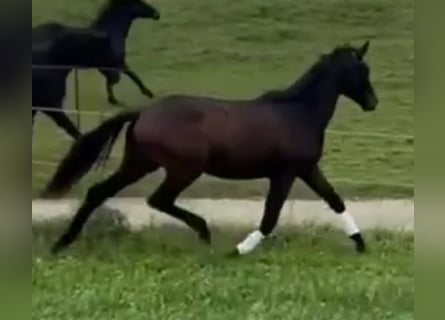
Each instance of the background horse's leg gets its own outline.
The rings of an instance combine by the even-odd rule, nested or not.
[[[108,102],[112,105],[122,105],[122,103],[117,100],[115,96],[113,88],[120,80],[120,73],[119,71],[109,70],[103,70],[101,69],[100,71],[106,79],[106,84],[107,96]]]
[[[357,252],[365,252],[365,244],[360,231],[353,218],[346,210],[345,204],[342,198],[337,193],[332,186],[327,180],[322,171],[317,167],[309,174],[302,178],[315,193],[325,200],[333,211],[340,215],[344,223],[345,231],[350,238],[355,242]]]
[[[260,229],[253,232],[248,235],[243,242],[239,243],[237,247],[237,254],[246,254],[251,252],[260,244],[263,239],[271,234],[275,227],[276,227],[281,210],[295,179],[295,175],[285,172],[275,176],[270,179],[270,186],[266,201],[264,214],[261,222]]]
[[[53,253],[57,253],[72,243],[77,237],[90,216],[106,199],[111,197],[130,184],[135,182],[142,178],[149,170],[136,166],[137,167],[127,165],[123,166],[106,180],[92,187],[88,190],[86,198],[74,217],[67,231],[61,236],[52,249]]]
[[[78,129],[70,119],[64,112],[63,114],[63,110],[60,108],[61,109],[56,109],[53,111],[44,111],[44,113],[54,121],[58,126],[66,131],[72,138],[76,140],[81,136],[81,132]]]
[[[153,98],[154,96],[151,90],[150,90],[145,86],[143,82],[137,74],[127,66],[126,65],[124,73],[135,83],[144,95],[150,98]]]
[[[148,200],[148,204],[153,208],[180,220],[197,232],[201,240],[210,243],[211,241],[211,235],[206,222],[204,219],[193,213],[179,207],[175,205],[175,202],[180,193],[193,183],[198,178],[200,174],[199,172],[195,172],[186,174],[173,174],[173,172],[167,170],[167,177],[159,187]]]

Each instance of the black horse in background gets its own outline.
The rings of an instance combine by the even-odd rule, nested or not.
[[[111,39],[104,33],[87,29],[78,29],[70,28],[62,31],[53,36],[51,40],[46,42],[40,41],[32,44],[32,61],[34,66],[32,74],[32,125],[34,126],[35,117],[38,112],[42,112],[52,119],[59,127],[65,131],[75,140],[79,138],[81,134],[79,130],[65,113],[63,109],[63,103],[66,93],[68,75],[73,69],[65,67],[74,65],[78,63],[84,66],[97,67],[112,67],[115,61],[114,56],[110,54],[112,46]],[[45,67],[49,65],[53,67],[50,69]],[[42,68],[35,67],[42,64]]]
[[[143,94],[151,98],[153,97],[153,93],[144,84],[140,78],[128,65],[126,61],[126,40],[134,20],[140,18],[159,20],[161,15],[157,9],[141,0],[107,0],[107,2],[100,11],[97,17],[90,26],[83,28],[70,26],[56,22],[50,22],[35,26],[32,31],[32,37],[33,45],[35,44],[51,42],[57,37],[70,31],[76,32],[80,29],[104,32],[110,37],[112,44],[111,50],[102,53],[105,60],[114,59],[113,69],[97,68],[106,77],[106,85],[108,100],[113,106],[121,103],[116,99],[113,88],[120,80],[120,76],[121,72],[127,75],[139,88]],[[73,61],[74,65],[85,68],[92,68],[88,65],[82,65],[81,61]]]

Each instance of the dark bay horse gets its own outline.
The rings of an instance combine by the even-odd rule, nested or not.
[[[266,237],[271,234],[277,223],[281,210],[295,179],[300,178],[334,210],[344,222],[346,234],[355,242],[357,252],[365,252],[365,242],[352,216],[346,210],[344,202],[318,166],[323,153],[325,132],[334,114],[339,97],[343,95],[354,101],[366,112],[376,109],[378,100],[370,80],[370,69],[363,59],[370,45],[368,41],[361,47],[346,46],[335,48],[331,53],[324,55],[299,79],[285,90],[269,92],[251,100],[233,101],[204,97],[171,95],[158,100],[153,106],[140,111],[119,113],[79,139],[63,160],[42,194],[46,197],[60,196],[67,191],[87,173],[103,152],[108,153],[123,127],[127,124],[125,153],[119,169],[106,180],[91,187],[69,227],[53,247],[53,253],[58,252],[74,241],[92,212],[108,198],[113,196],[127,186],[160,168],[166,171],[166,178],[147,201],[150,206],[180,220],[197,232],[201,240],[210,242],[211,236],[206,221],[197,215],[176,205],[175,201],[181,193],[204,173],[220,178],[233,180],[267,178],[270,182],[263,217],[259,229],[251,233],[236,248],[236,254],[248,254]]]
[[[128,65],[126,61],[126,41],[132,25],[135,19],[142,18],[160,20],[160,14],[157,9],[141,0],[107,0],[107,2],[91,25],[83,29],[94,30],[107,33],[112,42],[112,49],[105,53],[101,52],[103,58],[107,60],[114,59],[112,69],[106,68],[98,69],[106,77],[106,88],[109,102],[114,105],[121,103],[116,99],[113,88],[120,80],[121,71],[125,74],[136,84],[143,94],[151,98],[153,97],[153,93],[146,87],[140,78]],[[32,29],[33,43],[44,42],[50,41],[61,33],[65,33],[71,30],[81,29],[79,27],[69,26],[56,22],[51,22],[38,25]],[[82,65],[82,61],[74,61],[74,65],[90,69],[90,65]]]
[[[59,33],[46,42],[33,43],[32,50],[32,61],[34,66],[32,73],[32,126],[34,126],[35,118],[39,111],[49,117],[62,129],[75,140],[82,135],[76,126],[65,113],[63,109],[63,103],[66,93],[68,75],[73,70],[64,66],[72,66],[76,63],[91,67],[100,66],[112,66],[114,62],[113,58],[109,53],[112,47],[111,39],[106,34],[92,30],[86,29],[69,29]],[[40,68],[36,67],[38,65],[51,66],[54,68],[49,69],[45,67]]]

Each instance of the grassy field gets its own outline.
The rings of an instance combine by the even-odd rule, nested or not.
[[[201,0],[152,0],[162,13],[161,22],[137,21],[128,41],[128,61],[157,96],[173,93],[208,95],[229,98],[246,98],[256,96],[266,90],[284,86],[292,82],[322,54],[345,42],[360,44],[367,39],[372,39],[372,47],[368,59],[372,69],[372,77],[381,102],[379,110],[372,114],[365,114],[354,104],[343,98],[330,129],[345,131],[346,135],[329,132],[326,156],[322,164],[328,175],[342,193],[350,197],[404,197],[413,195],[414,142],[413,64],[413,40],[414,2],[410,0],[287,0],[212,1]],[[93,18],[101,1],[93,0],[41,0],[33,2],[33,24],[55,19],[84,26]],[[265,186],[264,181],[244,182],[227,182],[204,177],[184,194],[191,197],[262,197]],[[33,161],[57,161],[69,146],[69,140],[45,118],[41,116],[38,120],[33,149]],[[81,109],[115,113],[121,109],[108,106],[105,97],[104,81],[96,71],[81,72]],[[129,108],[147,104],[145,99],[128,79],[124,78],[117,89],[118,98],[126,102]],[[42,164],[33,164],[32,180],[34,195],[41,188],[55,168]],[[162,172],[122,192],[121,195],[147,195],[162,178]],[[117,160],[112,161],[105,172],[93,175],[89,181],[104,178],[120,158],[121,150],[120,144],[113,153]],[[100,117],[82,116],[82,131],[100,123]],[[291,196],[311,196],[312,194],[297,184]],[[361,133],[383,133],[390,136],[378,137],[368,136]],[[73,100],[71,92],[66,102],[69,106]],[[84,184],[73,191],[78,193],[84,189]]]
[[[349,319],[414,319],[414,270],[412,261],[414,241],[412,234],[390,234],[378,231],[366,234],[370,247],[370,253],[358,257],[343,233],[328,229],[310,227],[292,232],[284,230],[275,238],[267,242],[253,255],[240,259],[232,259],[225,256],[246,232],[240,231],[215,230],[214,252],[196,240],[193,233],[183,230],[167,229],[159,231],[148,230],[131,234],[98,220],[96,224],[90,224],[87,233],[62,257],[55,259],[48,254],[48,249],[60,231],[57,227],[35,226],[33,230],[32,285],[32,319],[75,319],[79,320],[110,319],[117,320],[136,319],[171,320],[202,319],[208,320],[221,319],[306,319],[322,320]]]
[[[135,319],[173,320],[202,319],[206,320],[229,319],[255,320],[290,319],[318,320],[353,319],[414,319],[414,278],[413,257],[414,235],[377,232],[365,233],[371,252],[357,257],[344,233],[328,229],[309,227],[296,230],[283,230],[251,256],[240,259],[230,259],[225,256],[245,234],[246,230],[214,230],[213,250],[198,242],[193,233],[183,229],[148,230],[131,234],[114,225],[100,220],[90,224],[82,238],[63,257],[53,258],[47,250],[62,230],[57,226],[33,226],[32,253],[32,319],[120,320]],[[368,39],[373,40],[369,58],[374,83],[381,102],[379,110],[372,114],[365,114],[351,102],[342,99],[329,132],[323,167],[341,193],[348,197],[413,197],[414,141],[414,63],[413,42],[414,0],[253,0],[235,1],[181,0],[151,0],[160,9],[162,17],[160,22],[137,21],[128,41],[128,61],[158,97],[172,92],[230,98],[248,98],[291,83],[322,54],[345,42],[359,44]],[[32,186],[34,196],[41,188],[55,168],[41,162],[57,162],[69,146],[69,140],[43,116],[37,119],[33,145],[33,163]],[[102,1],[94,0],[33,0],[33,25],[48,20],[59,20],[81,25],[90,22]],[[193,197],[233,198],[262,197],[266,187],[264,181],[230,182],[203,177],[183,195]],[[103,78],[95,71],[83,71],[81,75],[81,109],[113,113],[122,109],[107,105]],[[149,104],[128,79],[124,78],[116,90],[119,98],[133,108]],[[145,196],[150,193],[162,177],[161,172],[123,191],[120,195]],[[88,184],[105,177],[120,159],[122,138],[113,152],[113,157],[105,171],[94,173],[73,191],[75,195],[83,192]],[[103,117],[82,115],[82,131],[98,124]],[[312,193],[297,183],[292,193],[292,197],[312,197]],[[65,103],[72,104],[73,96],[71,91]],[[379,133],[385,135],[373,136],[366,133]]]

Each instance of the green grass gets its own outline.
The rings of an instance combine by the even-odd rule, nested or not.
[[[414,112],[413,85],[414,66],[413,39],[414,5],[413,0],[248,0],[242,1],[172,0],[152,1],[161,10],[162,18],[160,22],[138,21],[128,41],[129,62],[157,96],[173,93],[208,95],[229,98],[246,98],[255,96],[266,90],[284,86],[293,81],[323,53],[344,42],[360,44],[367,39],[373,40],[368,59],[372,70],[372,77],[381,102],[379,109],[374,114],[365,114],[355,105],[345,99],[341,100],[331,128],[351,133],[345,136],[329,133],[323,167],[341,193],[349,197],[413,197],[414,138],[384,137],[380,138],[357,135],[363,132],[376,132],[391,135],[413,135]],[[33,2],[33,24],[52,19],[84,25],[93,17],[100,2],[89,0],[41,0]],[[264,193],[264,182],[228,182],[204,177],[184,194],[191,197],[261,197]],[[33,160],[58,161],[69,145],[63,134],[43,117],[38,119],[33,149]],[[81,72],[81,110],[95,110],[114,113],[120,109],[108,106],[105,98],[104,81],[96,71]],[[128,79],[124,78],[117,89],[118,97],[134,108],[147,102]],[[41,165],[33,165],[32,185],[34,194],[43,187],[54,168]],[[159,174],[123,191],[122,195],[147,195],[160,180]],[[82,130],[87,130],[101,121],[96,117],[82,116]],[[292,192],[292,197],[313,195],[298,184]],[[121,143],[112,153],[119,159],[121,154]],[[107,173],[117,165],[115,160],[110,163]],[[78,194],[87,184],[83,184],[73,191]],[[68,105],[73,101],[72,91],[67,98]],[[93,178],[104,178],[102,174]]]
[[[56,226],[33,226],[32,253],[32,319],[116,320],[139,319],[172,320],[261,319],[330,319],[414,319],[414,300],[413,235],[377,231],[365,233],[370,249],[366,255],[357,256],[345,235],[335,230],[311,227],[279,231],[277,237],[269,240],[253,255],[239,259],[229,259],[225,256],[245,234],[246,230],[214,230],[213,252],[198,241],[192,231],[174,229],[152,230],[130,233],[108,223],[92,223],[78,242],[63,256],[56,258],[49,256],[48,249],[63,229]],[[330,128],[350,133],[345,136],[329,132],[323,167],[340,192],[347,197],[413,197],[414,138],[361,136],[363,132],[414,136],[414,59],[413,46],[414,2],[410,0],[278,0],[211,1],[205,0],[151,0],[161,10],[162,18],[158,23],[140,21],[135,25],[128,42],[128,61],[158,97],[176,92],[230,98],[248,98],[291,83],[323,53],[344,42],[359,44],[368,39],[373,40],[369,58],[374,83],[381,102],[376,113],[367,114],[343,98]],[[40,0],[32,2],[33,24],[54,19],[77,24],[86,24],[94,15],[101,0]],[[191,197],[235,198],[262,197],[267,187],[265,181],[231,182],[203,177],[183,195]],[[33,148],[33,160],[57,162],[69,146],[69,140],[45,118],[37,119]],[[96,71],[81,72],[81,109],[115,113],[121,110],[107,105],[103,81]],[[125,76],[115,92],[131,108],[146,104],[146,100]],[[122,142],[120,138],[106,171],[93,174],[72,191],[79,195],[92,182],[103,178],[116,166],[121,154]],[[120,195],[135,196],[149,194],[162,178],[162,171],[123,191]],[[41,189],[55,168],[33,164],[32,187],[34,196]],[[100,117],[81,116],[82,131],[101,123]],[[291,197],[313,197],[312,193],[297,183],[292,192]],[[66,104],[72,103],[73,95],[70,91]]]
[[[261,319],[360,319],[414,319],[414,300],[413,235],[374,231],[365,234],[371,251],[358,257],[344,234],[335,230],[311,227],[279,231],[277,237],[268,241],[253,255],[239,259],[229,259],[225,256],[245,234],[246,230],[214,230],[213,252],[198,241],[192,231],[180,229],[148,230],[132,234],[108,223],[92,223],[78,242],[60,258],[51,257],[47,250],[63,229],[56,226],[33,226],[32,255],[32,318],[53,320],[138,319],[172,320]],[[413,197],[414,138],[361,136],[363,132],[413,136],[414,132],[414,62],[413,46],[414,2],[410,0],[278,0],[211,1],[204,0],[151,0],[161,10],[162,18],[158,23],[140,21],[135,25],[128,42],[128,61],[157,96],[173,93],[196,94],[230,98],[248,98],[291,83],[323,53],[344,42],[360,43],[369,38],[373,42],[368,58],[375,86],[381,102],[379,109],[374,114],[365,114],[351,102],[342,98],[331,128],[350,133],[345,136],[329,132],[323,167],[340,192],[347,197]],[[84,25],[93,17],[100,2],[96,0],[33,0],[33,24],[54,19]],[[231,182],[204,177],[183,194],[192,197],[234,198],[263,197],[266,186],[265,181]],[[69,140],[45,118],[37,119],[33,149],[33,160],[57,162],[69,146]],[[97,72],[81,72],[81,109],[115,113],[121,109],[108,106],[105,98],[104,81]],[[134,108],[147,103],[131,82],[124,77],[116,91],[119,98]],[[79,195],[92,182],[103,178],[116,166],[121,154],[122,142],[120,138],[106,171],[93,174],[72,191]],[[154,189],[162,177],[162,171],[123,191],[120,195],[145,196]],[[55,168],[33,164],[32,185],[34,196],[42,188]],[[99,117],[81,116],[82,131],[101,123]],[[312,197],[312,193],[297,183],[291,197]],[[74,95],[70,92],[66,104],[72,103]]]
[[[32,319],[71,319],[82,320],[109,319],[118,320],[137,319],[152,320],[177,319],[234,319],[290,319],[318,320],[353,319],[414,319],[414,301],[413,234],[397,234],[378,231],[365,233],[370,249],[369,253],[359,256],[354,253],[350,242],[343,233],[332,229],[307,227],[295,230],[280,230],[277,237],[268,241],[252,255],[236,259],[225,256],[245,234],[245,230],[214,230],[213,253],[206,245],[199,243],[192,231],[182,229],[146,230],[136,233],[129,233],[118,227],[103,223],[90,224],[83,236],[63,256],[55,258],[48,254],[48,249],[62,229],[54,226],[34,226],[32,256]]]

